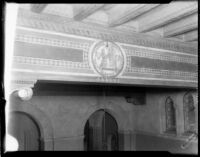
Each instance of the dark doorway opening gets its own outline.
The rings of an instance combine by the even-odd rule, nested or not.
[[[9,120],[9,124],[8,133],[17,139],[19,146],[18,151],[39,151],[43,150],[43,143],[41,139],[41,133],[38,125],[34,119],[32,117],[25,113],[21,112],[14,112],[10,114]]]
[[[116,121],[113,116],[109,114],[109,113],[102,109],[103,110],[99,110],[92,114],[88,120],[87,121],[84,130],[84,136],[85,134],[84,143],[84,149],[87,151],[99,151],[97,150],[106,151],[117,151],[119,150],[118,134],[118,126]]]

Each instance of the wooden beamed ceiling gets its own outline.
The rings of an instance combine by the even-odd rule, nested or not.
[[[141,15],[158,6],[160,5],[158,4],[140,4],[134,7],[132,7],[124,11],[124,13],[120,15],[116,14],[113,14],[109,15],[109,26],[112,27],[118,26],[126,23],[130,21],[130,20],[134,20],[136,18]]]
[[[165,26],[164,27],[163,31],[164,33],[164,37],[172,37],[178,35],[183,34],[187,32],[194,31],[192,30],[197,30],[198,28],[198,15],[196,14],[189,16],[185,18],[174,22]]]
[[[199,31],[195,30],[188,33],[185,33],[183,36],[184,41],[197,41],[198,39],[198,32]]]
[[[81,21],[86,18],[100,9],[104,6],[106,5],[104,4],[89,4],[87,5],[75,5],[73,6],[74,16],[74,20]]]
[[[41,13],[47,5],[48,4],[31,4],[31,8],[30,6],[31,10],[32,11],[37,13]]]
[[[167,4],[163,7],[165,8],[161,8],[157,10],[153,10],[153,11],[148,13],[148,15],[147,15],[139,21],[139,32],[145,32],[157,29],[184,18],[192,14],[197,12],[198,8],[197,4],[193,3],[189,4],[185,2],[180,3],[176,2],[177,3]]]
[[[155,31],[159,30],[160,34],[163,38],[178,39],[183,42],[193,42],[198,40],[198,6],[197,1],[173,1],[168,4],[61,4],[63,9],[63,5],[67,5],[72,7],[73,13],[73,20],[78,21],[82,21],[86,20],[94,24],[97,21],[104,21],[106,23],[101,25],[104,27],[108,27],[112,29],[122,26],[127,26],[131,28],[136,28],[136,32],[129,32],[132,33],[143,33],[150,34]],[[45,9],[48,8],[48,4],[30,4],[30,10],[36,13],[45,13]],[[105,20],[105,16],[101,16],[102,12],[107,15],[107,21]],[[51,11],[55,13],[54,9]]]

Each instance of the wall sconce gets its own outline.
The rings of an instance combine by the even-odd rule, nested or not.
[[[6,146],[6,151],[17,151],[19,147],[19,144],[16,138],[8,134],[6,136],[6,144],[5,142]]]
[[[20,90],[17,92],[17,95],[23,100],[30,100],[32,98],[33,92],[31,88],[25,88]]]
[[[125,98],[127,103],[131,103],[134,104],[134,101],[132,97],[128,96],[126,97]]]
[[[145,94],[136,94],[133,96],[126,96],[125,98],[127,103],[132,103],[134,105],[145,105],[146,103],[146,99]]]

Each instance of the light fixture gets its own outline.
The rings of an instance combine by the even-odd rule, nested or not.
[[[33,92],[31,88],[25,88],[18,91],[18,96],[23,100],[30,100],[33,94]]]
[[[17,151],[19,147],[19,144],[16,138],[8,134],[6,136],[6,151]]]

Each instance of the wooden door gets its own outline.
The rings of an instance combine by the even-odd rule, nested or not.
[[[100,111],[96,111],[88,120],[86,124],[84,132],[85,136],[84,142],[85,144],[85,150],[94,151],[92,150],[98,151],[96,150],[109,151],[114,151],[118,150],[118,128],[116,120],[108,113],[102,110],[98,110]]]

